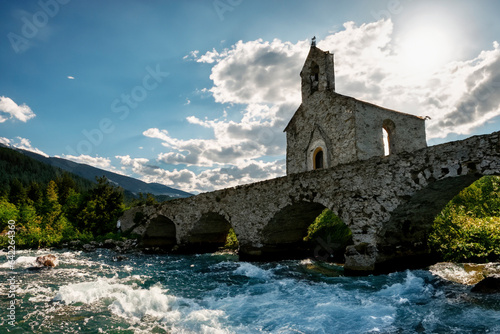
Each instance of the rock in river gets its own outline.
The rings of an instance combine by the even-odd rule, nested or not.
[[[52,254],[50,254],[46,255],[37,257],[36,262],[38,265],[48,267],[53,267],[57,266],[58,262],[58,260],[56,256]]]

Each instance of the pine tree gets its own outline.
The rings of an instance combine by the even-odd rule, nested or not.
[[[21,205],[27,200],[27,196],[26,191],[23,185],[19,180],[20,179],[14,178],[10,183],[9,201],[13,204],[17,206]]]
[[[94,233],[94,235],[102,235],[114,231],[117,220],[123,212],[123,192],[120,188],[110,185],[105,176],[96,179],[98,183],[96,187],[89,192],[88,195],[83,202],[83,206],[80,211],[77,217],[81,230]]]

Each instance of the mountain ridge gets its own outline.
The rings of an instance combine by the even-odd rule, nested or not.
[[[15,150],[27,156],[39,161],[72,173],[95,183],[95,178],[105,176],[110,182],[127,190],[136,195],[140,193],[150,193],[154,195],[162,195],[174,198],[181,198],[193,196],[193,194],[157,183],[147,183],[138,179],[109,171],[85,164],[57,157],[47,157],[34,152],[1,144],[0,146]]]

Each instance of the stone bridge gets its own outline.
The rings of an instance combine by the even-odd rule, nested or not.
[[[307,228],[325,207],[331,209],[352,231],[354,244],[345,250],[345,269],[347,274],[355,274],[392,271],[406,267],[422,266],[432,260],[427,245],[427,238],[434,218],[455,195],[483,175],[500,175],[500,131],[488,135],[476,136],[463,140],[425,148],[409,153],[405,152],[307,172],[294,174],[261,182],[201,194],[188,198],[169,201],[153,206],[135,208],[126,212],[122,219],[122,228],[143,235],[144,246],[174,247],[180,251],[203,252],[215,250],[223,244],[230,227],[234,229],[240,245],[239,254],[242,260],[261,260],[304,257],[311,256],[304,247],[303,237],[307,234]]]

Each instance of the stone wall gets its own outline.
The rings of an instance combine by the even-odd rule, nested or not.
[[[422,118],[387,109],[330,91],[318,91],[307,98],[301,105],[287,127],[287,174],[304,172],[313,169],[313,153],[320,146],[325,153],[325,166],[329,167],[384,155],[384,148],[382,130],[386,126],[390,136],[390,153],[397,153],[411,151],[426,147],[425,122]]]
[[[384,108],[368,103],[356,100],[354,109],[356,112],[356,138],[357,158],[361,160],[367,159],[374,156],[380,156],[384,155],[384,149],[382,137],[382,129],[385,128],[389,135],[389,150],[390,154],[400,153],[406,151],[411,152],[426,147],[425,120],[422,118]]]
[[[315,92],[306,102],[303,102],[287,128],[287,174],[304,172],[312,169],[312,154],[321,141],[325,143],[324,151],[326,156],[326,162],[325,167],[331,167],[339,164],[352,162],[356,160],[355,125],[354,105],[350,99],[333,92]]]

